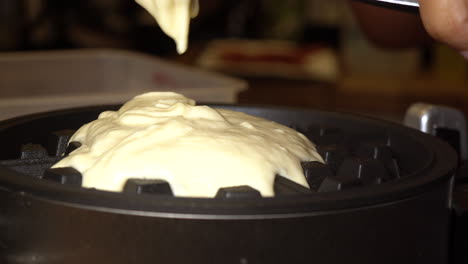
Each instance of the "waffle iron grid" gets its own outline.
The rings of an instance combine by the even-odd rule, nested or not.
[[[293,123],[290,127],[303,133],[311,140],[317,144],[317,149],[325,161],[325,165],[316,161],[301,163],[306,178],[309,185],[309,189],[302,186],[280,175],[276,175],[274,185],[275,196],[286,196],[298,194],[309,194],[315,192],[332,192],[380,184],[397,180],[404,176],[405,172],[400,169],[398,158],[392,148],[391,136],[384,134],[349,134],[338,128],[308,126],[304,129]],[[22,144],[18,159],[1,160],[0,164],[13,170],[30,176],[63,184],[80,187],[82,180],[81,174],[73,168],[49,168],[54,164],[80,146],[80,142],[68,142],[75,131],[71,129],[53,131],[49,136],[46,143],[38,144],[33,142]],[[136,194],[173,195],[169,183],[158,179],[128,179],[123,192]],[[220,188],[215,198],[224,199],[255,198],[260,196],[259,192],[249,186],[232,186]]]

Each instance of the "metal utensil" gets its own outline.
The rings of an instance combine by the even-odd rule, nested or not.
[[[417,11],[419,8],[419,0],[357,0],[359,1],[390,8],[397,9],[413,11]]]

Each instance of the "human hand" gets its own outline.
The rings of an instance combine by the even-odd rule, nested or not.
[[[421,16],[425,27],[428,33],[437,40],[447,44],[457,50],[468,60],[468,0],[419,0]]]

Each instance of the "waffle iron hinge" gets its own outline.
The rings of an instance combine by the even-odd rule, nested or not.
[[[448,142],[459,154],[459,167],[455,177],[455,182],[451,192],[450,207],[453,208],[451,253],[453,254],[450,263],[460,264],[468,262],[468,256],[465,249],[468,248],[468,154],[467,133],[466,120],[464,114],[460,111],[456,109],[448,107],[421,103],[417,103],[410,106],[405,115],[404,124],[408,126],[436,136]]]

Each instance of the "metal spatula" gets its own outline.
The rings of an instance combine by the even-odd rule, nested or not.
[[[383,6],[391,8],[409,10],[417,11],[419,7],[419,0],[357,0],[359,1],[366,2],[372,4]]]

